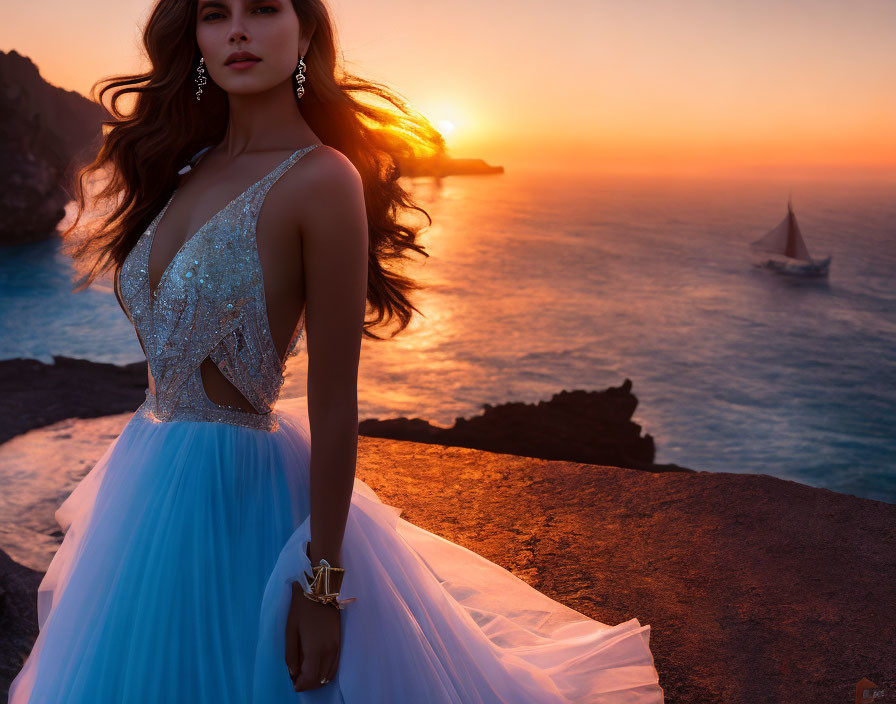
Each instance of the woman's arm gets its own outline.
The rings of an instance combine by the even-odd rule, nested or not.
[[[337,151],[327,149],[317,161],[318,168],[302,196],[301,238],[306,301],[305,330],[308,355],[308,405],[311,436],[310,502],[311,528],[311,563],[316,566],[323,557],[334,567],[342,567],[340,551],[349,509],[356,467],[358,426],[357,381],[362,332],[366,309],[368,254],[368,229],[362,179],[349,159]]]

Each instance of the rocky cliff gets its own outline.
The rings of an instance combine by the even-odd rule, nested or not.
[[[4,167],[0,173],[0,245],[40,240],[54,236],[57,224],[65,217],[65,205],[76,196],[70,190],[73,177],[79,167],[93,159],[101,138],[101,122],[109,116],[101,106],[75,92],[61,89],[45,82],[34,62],[13,50],[7,53],[0,51],[0,162]]]

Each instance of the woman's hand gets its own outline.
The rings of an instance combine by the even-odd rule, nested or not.
[[[305,597],[300,583],[295,581],[292,585],[292,599],[286,625],[285,658],[296,692],[322,687],[321,679],[330,681],[336,676],[341,644],[341,610],[330,604],[321,604]]]

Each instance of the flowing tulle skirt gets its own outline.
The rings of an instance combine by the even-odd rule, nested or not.
[[[29,657],[10,689],[10,704],[218,703],[437,704],[597,702],[652,704],[664,702],[649,645],[650,627],[633,618],[612,628],[548,598],[495,563],[400,518],[400,509],[382,503],[368,485],[356,478],[340,557],[346,570],[341,596],[357,598],[342,611],[342,644],[336,679],[318,689],[295,693],[284,660],[284,630],[292,592],[287,577],[311,566],[302,548],[310,538],[309,477],[310,443],[307,412],[300,401],[279,403],[280,428],[274,433],[229,424],[186,421],[158,423],[138,411],[55,514],[66,535],[38,590],[40,634]]]

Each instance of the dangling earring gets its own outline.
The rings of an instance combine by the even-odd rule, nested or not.
[[[306,66],[303,60],[304,56],[302,56],[297,66],[297,73],[294,75],[297,82],[296,94],[298,99],[301,99],[305,92],[303,84],[306,79],[304,73]]]
[[[206,84],[207,80],[204,75],[205,71],[204,66],[204,57],[201,57],[199,64],[197,67],[197,76],[195,81],[198,85],[198,89],[196,95],[197,101],[201,100],[202,86]]]

